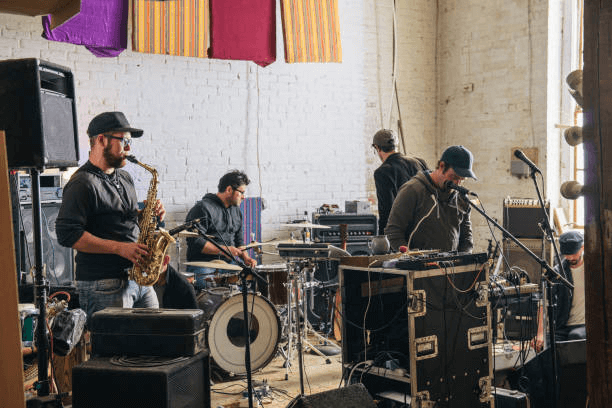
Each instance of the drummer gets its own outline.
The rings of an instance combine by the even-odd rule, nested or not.
[[[186,217],[187,222],[197,218],[201,219],[200,224],[206,234],[214,237],[215,241],[230,252],[234,258],[241,258],[247,266],[252,267],[256,266],[256,261],[249,256],[247,251],[239,249],[243,245],[242,216],[240,205],[245,196],[246,188],[250,181],[245,173],[237,170],[232,170],[221,177],[218,184],[218,190],[216,194],[208,193],[191,208]],[[233,262],[213,244],[202,237],[189,237],[187,241],[187,261],[203,261],[208,262],[219,259],[229,262]],[[189,265],[186,270],[195,274],[195,289],[203,289],[211,285],[213,274],[225,272],[223,270]]]

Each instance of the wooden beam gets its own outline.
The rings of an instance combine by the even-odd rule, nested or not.
[[[0,394],[3,407],[12,408],[25,408],[25,401],[23,363],[21,351],[21,331],[18,308],[18,297],[17,278],[15,268],[16,263],[13,233],[11,202],[9,183],[9,174],[4,131],[0,131],[0,236],[2,236],[1,257],[4,266],[0,277],[0,285],[2,292],[0,299],[0,357]]]
[[[612,330],[612,215],[612,184],[610,180],[612,176],[612,0],[584,0],[584,70],[583,75],[584,119],[585,183],[587,191],[585,195],[585,273],[587,346],[587,386],[591,408],[606,408],[612,406]]]

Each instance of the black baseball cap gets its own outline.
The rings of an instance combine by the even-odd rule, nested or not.
[[[440,160],[451,166],[457,175],[465,178],[469,177],[478,180],[472,169],[473,159],[473,154],[468,149],[461,145],[458,146],[449,146],[444,152]]]
[[[388,147],[393,148],[395,145],[395,135],[393,131],[388,129],[382,129],[378,131],[374,134],[372,146],[377,146],[382,148],[386,148]]]
[[[88,127],[87,131],[89,138],[100,134],[110,132],[130,132],[132,138],[142,137],[143,133],[143,130],[130,127],[129,123],[125,116],[122,112],[103,112],[92,119]]]
[[[559,239],[560,251],[562,255],[572,255],[578,252],[583,245],[584,240],[583,236],[580,232],[574,231],[570,231],[562,234]]]

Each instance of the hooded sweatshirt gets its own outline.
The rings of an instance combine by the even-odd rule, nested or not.
[[[469,203],[454,190],[441,190],[433,181],[430,176],[430,172],[422,172],[415,176],[401,187],[391,209],[385,233],[388,237],[392,248],[396,250],[403,244],[411,249],[433,249],[445,252],[455,250],[462,252],[471,252],[473,248],[473,242]]]

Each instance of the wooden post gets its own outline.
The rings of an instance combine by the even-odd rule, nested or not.
[[[9,174],[4,131],[0,131],[0,235],[2,239],[1,255],[3,260],[4,269],[0,275],[0,285],[2,292],[0,299],[0,353],[0,393],[3,407],[10,408],[25,408],[24,376],[21,349],[21,333],[18,308],[18,297],[17,278],[15,268],[16,263],[14,246],[11,201],[9,183]]]
[[[612,176],[612,0],[584,0],[584,67],[583,74],[584,114],[584,126],[583,130],[585,158],[585,253],[586,328],[587,332],[587,387],[591,408],[606,408],[612,405],[612,185],[610,181]]]

